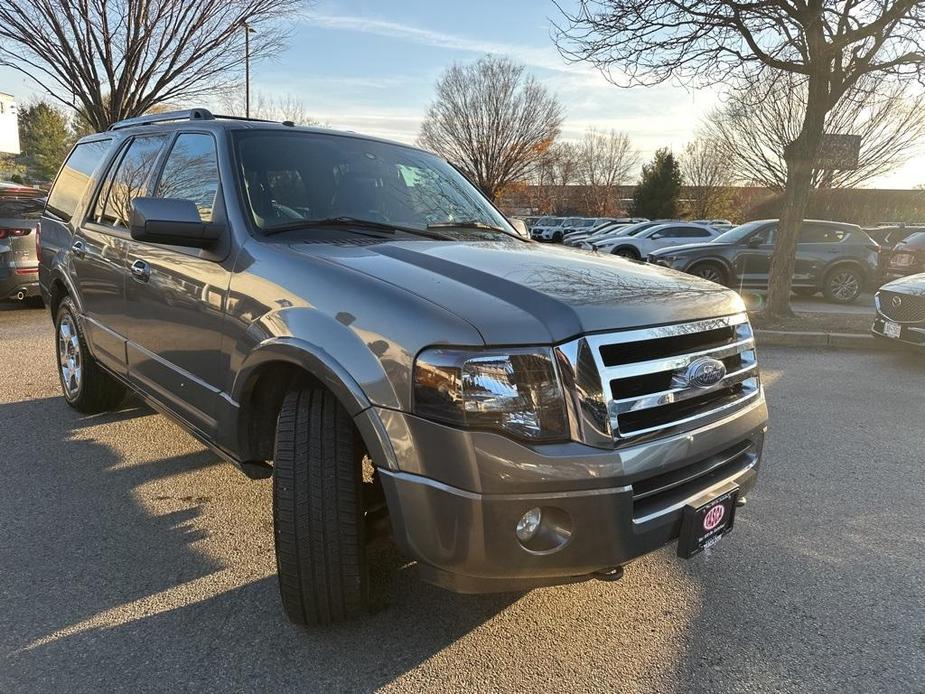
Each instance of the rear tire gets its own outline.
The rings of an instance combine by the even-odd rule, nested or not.
[[[343,621],[360,614],[368,608],[369,599],[362,497],[362,471],[353,421],[329,391],[305,387],[293,389],[285,398],[278,419],[273,479],[275,546],[280,590],[284,608],[289,619],[297,624],[326,625]]]
[[[860,271],[854,268],[846,266],[832,268],[827,274],[823,284],[823,292],[826,299],[832,303],[849,304],[857,300],[863,289],[864,278]]]
[[[63,395],[67,403],[75,409],[85,414],[96,414],[114,409],[124,398],[126,391],[125,387],[102,369],[90,353],[83,331],[77,319],[77,310],[71,298],[66,295],[59,305],[55,319],[56,337],[56,352],[58,359],[58,373]]]
[[[690,274],[728,287],[728,278],[726,270],[719,264],[715,262],[703,262],[695,265],[687,271]]]
[[[819,290],[815,288],[809,287],[796,287],[792,288],[792,292],[798,296],[807,298],[815,296]]]

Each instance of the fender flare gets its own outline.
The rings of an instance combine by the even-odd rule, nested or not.
[[[238,371],[232,389],[232,399],[239,405],[249,394],[249,389],[254,383],[253,375],[264,364],[284,362],[299,367],[315,378],[331,391],[355,422],[361,437],[372,459],[385,468],[398,470],[398,462],[385,426],[369,399],[347,370],[328,352],[309,342],[299,338],[285,336],[270,338],[258,344]]]

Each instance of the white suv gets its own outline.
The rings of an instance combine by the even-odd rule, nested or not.
[[[597,250],[604,253],[611,253],[625,257],[636,259],[643,259],[651,252],[657,249],[691,243],[699,243],[708,242],[717,237],[720,232],[711,227],[701,224],[672,222],[651,227],[633,236],[616,236],[603,243],[594,244]]]

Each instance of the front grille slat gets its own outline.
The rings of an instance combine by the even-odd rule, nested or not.
[[[716,319],[589,337],[592,346],[596,353],[614,440],[621,441],[697,426],[711,418],[717,418],[744,406],[760,394],[754,338],[745,313]],[[728,371],[718,383],[704,387],[691,382],[687,367],[706,356],[721,361]]]

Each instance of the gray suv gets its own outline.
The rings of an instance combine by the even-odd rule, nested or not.
[[[457,592],[515,591],[591,578],[617,579],[631,560],[673,542],[683,558],[712,545],[733,527],[734,514],[755,482],[768,419],[750,326],[736,293],[705,280],[633,262],[556,248],[519,237],[502,214],[448,162],[418,149],[360,135],[219,117],[199,109],[127,120],[77,143],[54,183],[41,224],[40,282],[55,324],[59,374],[65,401],[83,413],[116,408],[129,388],[253,478],[272,476],[277,564],[284,610],[297,623],[331,623],[363,612],[368,601],[367,543],[388,536],[418,564],[423,579]]]

